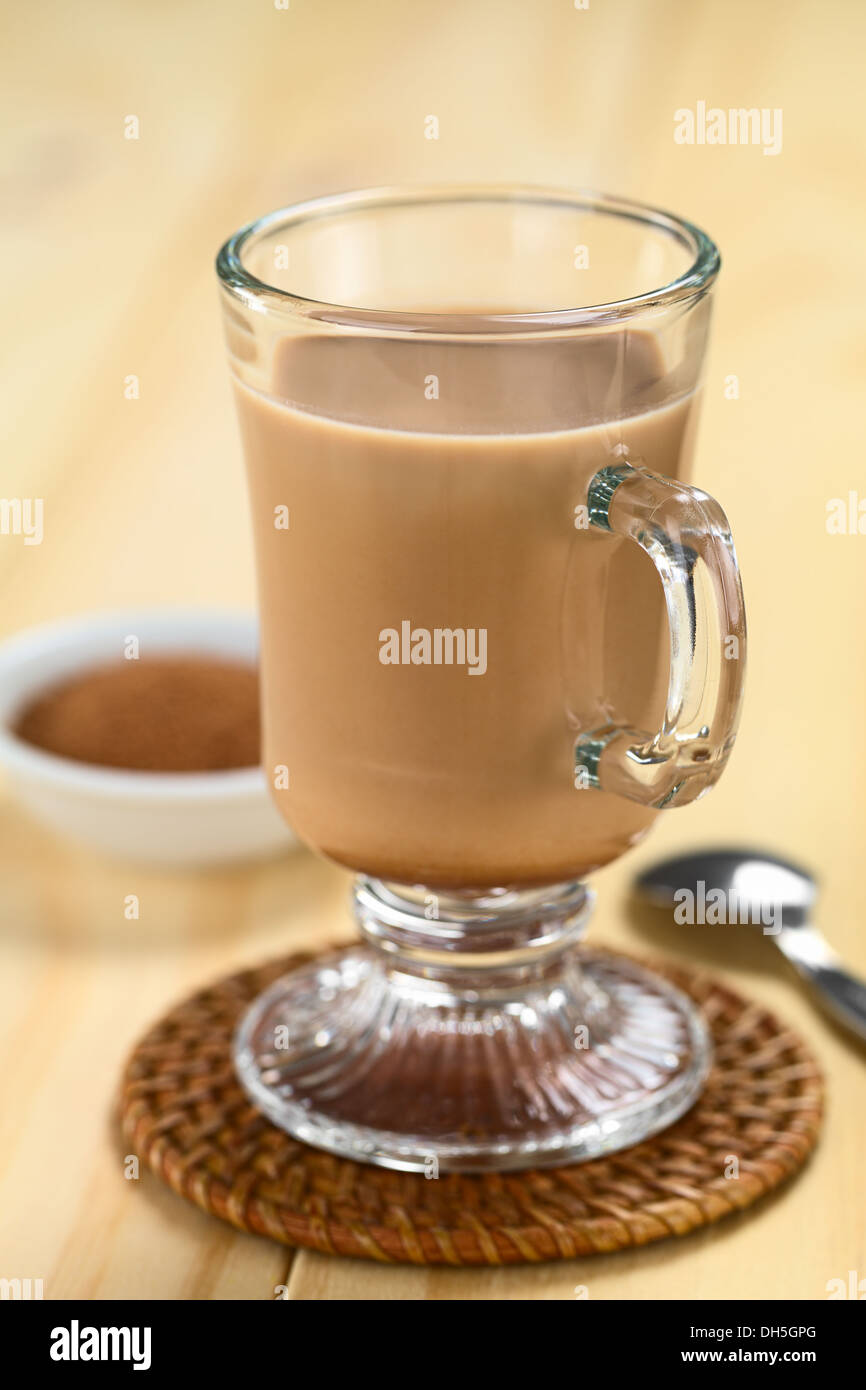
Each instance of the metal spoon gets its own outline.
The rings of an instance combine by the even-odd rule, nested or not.
[[[758,850],[699,851],[669,859],[640,874],[635,885],[639,894],[656,905],[675,909],[675,920],[686,922],[690,907],[695,921],[750,922],[762,928],[812,988],[827,1011],[862,1039],[866,1039],[866,983],[850,972],[809,919],[817,894],[816,883],[802,867]],[[710,915],[710,903],[724,915]]]

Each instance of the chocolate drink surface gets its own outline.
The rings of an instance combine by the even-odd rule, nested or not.
[[[648,730],[660,727],[668,669],[667,623],[659,578],[639,547],[585,525],[586,484],[598,470],[626,456],[670,477],[688,477],[696,399],[666,371],[651,337],[624,330],[568,340],[473,342],[322,336],[283,339],[274,347],[268,395],[235,382],[256,534],[263,651],[265,767],[286,766],[290,785],[277,801],[302,838],[344,866],[389,880],[447,889],[534,886],[580,877],[618,856],[647,830],[655,811],[575,783],[573,744],[579,733],[614,719]]]

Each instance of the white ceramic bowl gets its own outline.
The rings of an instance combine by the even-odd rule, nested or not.
[[[298,843],[271,801],[263,772],[259,767],[204,773],[154,773],[97,767],[49,754],[17,738],[11,730],[21,709],[47,687],[81,670],[121,658],[125,637],[136,634],[144,652],[199,653],[256,661],[259,634],[254,616],[213,610],[164,609],[97,613],[30,629],[0,644],[0,761],[16,794],[33,815],[51,828],[112,855],[155,864],[193,867],[266,855]]]

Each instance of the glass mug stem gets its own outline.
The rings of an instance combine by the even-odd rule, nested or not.
[[[588,525],[634,542],[651,557],[663,585],[670,635],[670,676],[663,725],[653,734],[612,722],[580,734],[575,743],[575,786],[604,790],[658,809],[689,803],[702,795],[719,779],[733,747],[742,703],[746,648],[746,625],[741,580],[729,524],[721,506],[704,491],[650,471],[641,464],[625,461],[601,470],[591,479],[587,493]]]
[[[394,969],[421,979],[449,983],[458,989],[477,987],[480,980],[501,987],[541,978],[556,958],[583,938],[595,895],[581,883],[568,883],[540,891],[447,895],[387,883],[365,876],[358,876],[354,890],[354,910],[362,936],[375,950],[381,951]]]
[[[696,1100],[706,1078],[711,1050],[705,1026],[686,998],[668,982],[625,957],[575,948],[587,925],[594,895],[581,883],[561,884],[544,892],[441,898],[359,876],[354,887],[355,913],[366,945],[318,960],[280,980],[255,1001],[242,1020],[235,1041],[235,1062],[241,1081],[258,1107],[299,1139],[349,1158],[436,1177],[441,1172],[511,1169],[589,1158],[636,1141],[679,1117]]]

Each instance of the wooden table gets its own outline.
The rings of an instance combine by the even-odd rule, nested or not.
[[[755,841],[810,863],[822,878],[819,922],[844,956],[866,974],[864,641],[866,536],[827,534],[826,503],[866,486],[862,449],[864,206],[862,184],[866,8],[857,3],[601,3],[579,12],[565,0],[419,5],[292,0],[289,11],[222,0],[187,0],[172,8],[90,1],[73,6],[7,8],[0,181],[4,190],[4,417],[3,495],[45,498],[45,542],[37,548],[0,535],[3,631],[98,606],[169,602],[251,605],[254,593],[240,454],[225,375],[211,263],[220,239],[251,215],[301,196],[375,182],[480,178],[601,186],[681,210],[712,230],[726,257],[705,391],[698,479],[725,502],[736,536],[750,604],[751,662],[745,720],[729,773],[707,801],[661,819],[649,844],[602,875],[594,938],[707,965],[806,1033],[827,1072],[829,1106],[823,1142],[804,1174],[759,1209],[704,1233],[609,1258],[487,1273],[380,1267],[292,1252],[210,1220],[149,1178],[127,1182],[107,1118],[119,1067],[132,1041],[167,1003],[221,972],[349,928],[346,876],[304,853],[257,868],[197,875],[147,873],[85,855],[32,826],[9,800],[0,805],[2,1104],[0,1108],[0,1276],[43,1277],[46,1297],[268,1298],[286,1281],[293,1299],[569,1299],[585,1283],[592,1298],[824,1298],[828,1279],[866,1273],[863,1185],[865,1054],[817,1013],[762,937],[662,927],[627,906],[627,883],[641,864],[689,843]],[[681,146],[673,141],[673,112],[697,104],[783,108],[784,148]],[[140,921],[124,920],[126,893],[141,897]],[[424,116],[439,115],[440,140],[424,140]],[[140,376],[140,400],[124,399],[126,375]],[[124,140],[124,117],[139,116],[140,139]]]

